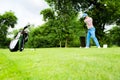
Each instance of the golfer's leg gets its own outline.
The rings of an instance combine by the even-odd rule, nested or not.
[[[91,32],[91,36],[93,39],[97,47],[100,47],[97,37],[95,35],[95,30],[94,28]]]
[[[89,29],[87,33],[86,44],[86,48],[89,48],[90,43],[90,39],[91,35],[89,31]]]

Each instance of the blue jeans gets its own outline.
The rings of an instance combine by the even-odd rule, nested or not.
[[[98,40],[95,35],[95,28],[94,27],[89,29],[88,29],[86,41],[86,47],[89,47],[90,45],[90,37],[91,39],[91,36],[94,41],[97,47],[99,47],[100,46]]]

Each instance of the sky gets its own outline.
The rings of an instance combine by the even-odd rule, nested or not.
[[[28,24],[28,23],[33,24],[36,26],[41,25],[44,23],[43,18],[43,17],[44,16],[40,15],[40,11],[50,7],[48,5],[44,0],[0,0],[0,15],[4,14],[6,11],[10,11],[14,12],[15,15],[18,19],[16,26],[15,24],[15,29],[18,28],[22,28]],[[12,30],[11,28],[10,31]]]

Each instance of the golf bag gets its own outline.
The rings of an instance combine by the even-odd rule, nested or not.
[[[28,24],[27,27],[26,25],[22,31],[21,29],[18,33],[10,43],[9,46],[9,50],[12,52],[19,50],[22,51],[24,48],[25,41],[26,43],[28,40],[28,32],[24,30],[30,26]]]

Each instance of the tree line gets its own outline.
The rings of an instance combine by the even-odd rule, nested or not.
[[[96,34],[100,42],[101,46],[104,44],[109,44],[107,45],[111,46],[114,44],[120,46],[119,39],[120,39],[119,35],[119,31],[120,13],[120,2],[117,0],[111,0],[113,1],[107,0],[45,0],[50,6],[52,8],[45,9],[40,12],[41,15],[43,15],[43,19],[46,23],[44,25],[36,27],[37,28],[32,27],[28,30],[30,30],[28,44],[27,42],[26,47],[36,48],[45,47],[78,47],[81,45],[80,41],[80,37],[83,36],[85,37],[86,35],[86,28],[82,18],[77,19],[80,11],[88,13],[91,17],[93,17],[95,28],[96,26]],[[110,25],[112,24],[116,24],[116,27],[112,29],[107,32],[104,31],[106,25]],[[14,23],[15,24],[16,24],[17,18],[14,18],[13,21],[12,28]],[[6,44],[1,43],[0,45],[2,46]],[[2,22],[3,21],[0,21],[1,24]],[[10,26],[8,25],[7,25],[8,27]],[[5,34],[4,37],[6,37]],[[7,40],[7,39],[8,38],[4,39]],[[2,41],[1,39],[0,43]],[[13,16],[15,17],[14,14]],[[92,45],[94,45],[93,43]],[[2,30],[1,28],[0,29]],[[92,44],[92,41],[91,42]],[[0,26],[1,27],[1,25]]]

